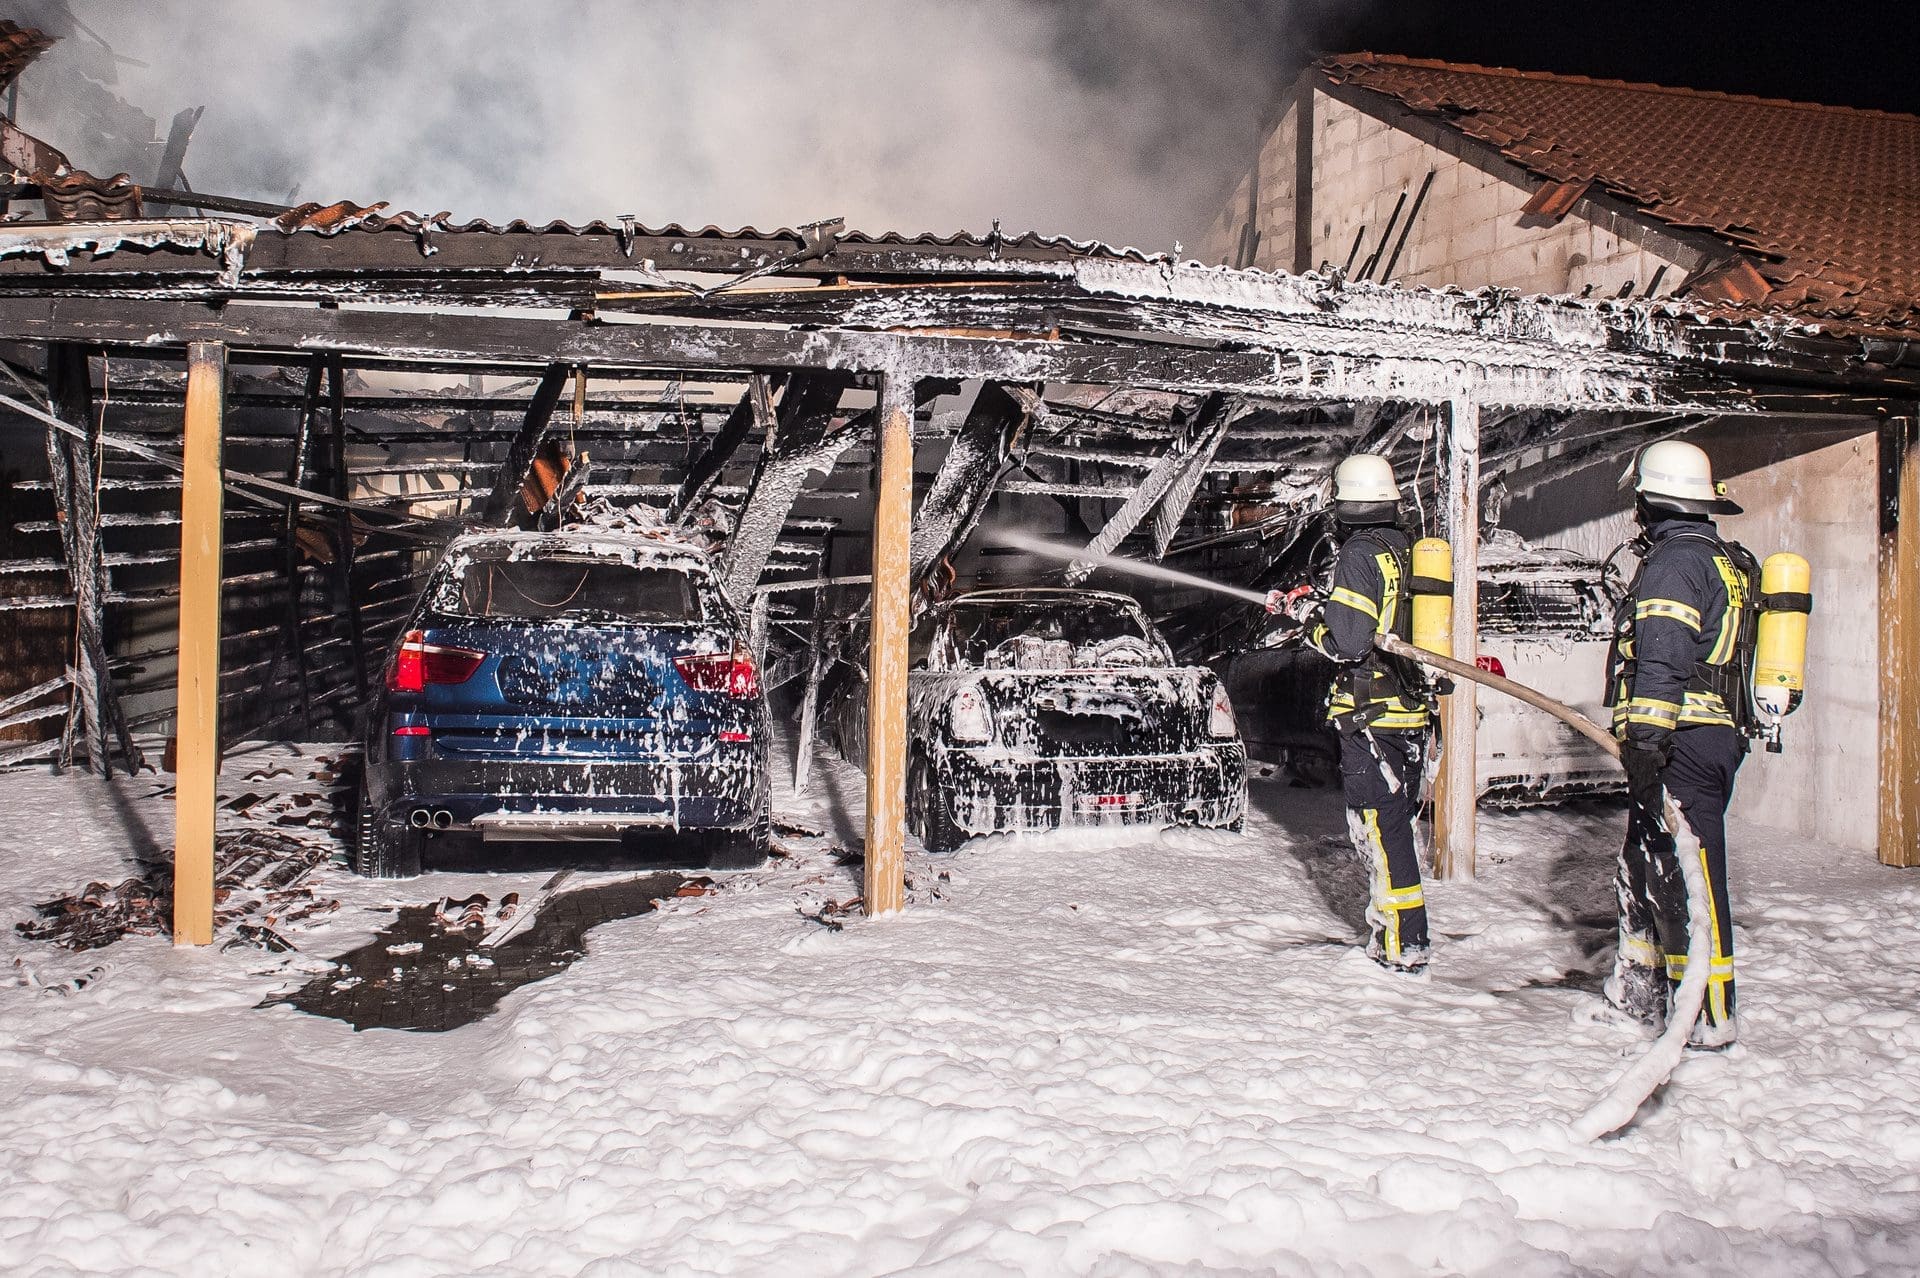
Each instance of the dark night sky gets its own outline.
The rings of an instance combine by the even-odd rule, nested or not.
[[[1305,17],[1306,36],[1321,53],[1367,50],[1808,101],[1920,113],[1920,5],[1776,0],[1614,0],[1610,3],[1497,0],[1356,3],[1352,0],[1310,0],[1285,6],[1240,0],[1236,7],[1281,29],[1281,14]]]

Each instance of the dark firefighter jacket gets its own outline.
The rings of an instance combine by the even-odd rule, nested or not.
[[[1361,724],[1382,730],[1414,730],[1428,727],[1429,713],[1422,677],[1405,662],[1378,652],[1372,645],[1376,634],[1394,633],[1406,639],[1411,629],[1411,595],[1408,584],[1411,540],[1403,530],[1390,526],[1370,526],[1351,532],[1339,550],[1329,594],[1317,620],[1308,624],[1307,639],[1312,646],[1343,666],[1335,675],[1327,717],[1337,725]]]
[[[1608,669],[1608,704],[1613,712],[1612,728],[1617,737],[1661,742],[1677,727],[1704,724],[1735,725],[1733,702],[1746,694],[1740,687],[1742,624],[1753,614],[1752,560],[1743,550],[1722,540],[1710,522],[1669,519],[1654,524],[1646,533],[1650,544],[1639,572],[1619,607]]]

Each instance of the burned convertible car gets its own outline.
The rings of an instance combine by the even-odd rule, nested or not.
[[[949,851],[974,834],[1047,830],[1064,826],[1195,824],[1239,829],[1245,807],[1245,755],[1225,689],[1209,669],[1179,667],[1137,604],[1125,596],[1087,591],[1037,588],[977,591],[932,609],[915,631],[910,679],[908,804],[911,822],[929,851]],[[839,699],[842,748],[857,739],[863,695]]]
[[[361,873],[384,878],[416,874],[430,842],[460,835],[495,840],[617,840],[686,861],[723,866],[755,864],[764,858],[769,826],[766,705],[744,622],[721,592],[704,551],[693,545],[631,533],[581,528],[557,533],[481,532],[456,538],[435,570],[386,663],[382,690],[369,710],[355,865]]]

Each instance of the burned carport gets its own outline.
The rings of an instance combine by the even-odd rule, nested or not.
[[[724,568],[734,598],[757,613],[776,680],[802,680],[800,739],[811,736],[817,688],[845,619],[862,618],[869,672],[866,908],[880,913],[901,903],[907,634],[913,612],[996,498],[1046,501],[1099,552],[1124,546],[1255,581],[1320,502],[1329,464],[1354,447],[1393,454],[1430,495],[1425,522],[1456,546],[1455,654],[1473,657],[1475,556],[1484,493],[1602,462],[1707,418],[1786,413],[1879,420],[1887,467],[1882,568],[1892,680],[1918,678],[1913,542],[1910,377],[1858,342],[1656,302],[1606,303],[1347,285],[1338,278],[1230,270],[1041,236],[872,237],[826,223],[785,231],[469,223],[339,204],[261,218],[114,219],[0,227],[0,337],[14,384],[4,396],[16,440],[45,436],[49,474],[13,499],[7,616],[40,620],[4,723],[52,730],[0,748],[9,763],[83,754],[98,771],[139,761],[134,731],[170,728],[177,740],[181,941],[209,937],[213,784],[218,740],[303,733],[349,720],[436,547],[462,523],[532,521],[556,494],[645,502],[729,530]],[[1442,710],[1449,751],[1436,826],[1442,870],[1472,872],[1474,689],[1461,687]],[[1910,849],[1920,800],[1909,727],[1884,724],[1882,848]]]

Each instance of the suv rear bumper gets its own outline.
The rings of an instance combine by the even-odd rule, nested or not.
[[[726,761],[546,761],[447,759],[391,762],[369,766],[369,793],[382,819],[406,824],[419,809],[440,817],[431,828],[509,839],[575,839],[618,838],[624,830],[747,830],[766,815],[766,770],[757,755]]]

